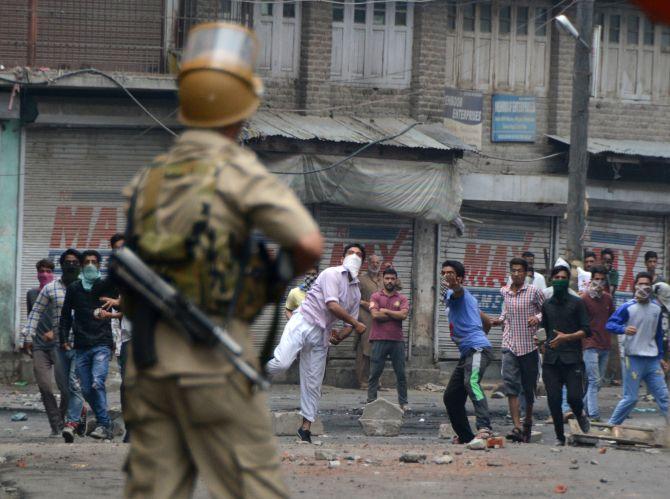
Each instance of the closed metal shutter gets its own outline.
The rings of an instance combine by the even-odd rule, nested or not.
[[[410,317],[402,323],[406,344],[409,339],[409,326],[411,314],[411,296],[413,249],[413,223],[412,219],[375,211],[358,210],[332,205],[318,205],[316,209],[316,217],[326,241],[324,255],[320,264],[320,269],[340,265],[343,249],[347,243],[356,242],[363,244],[368,255],[374,253],[380,256],[383,262],[391,262],[397,271],[403,287],[401,293],[408,297],[410,304]],[[330,349],[330,357],[335,358],[354,358],[353,333],[351,337],[337,346]],[[365,264],[360,272],[365,272],[366,268]]]
[[[509,274],[508,268],[509,260],[525,251],[534,252],[536,272],[544,270],[544,249],[551,255],[551,218],[481,210],[463,209],[460,214],[467,219],[478,221],[466,221],[466,229],[463,237],[453,236],[448,226],[441,226],[440,260],[437,266],[441,269],[442,260],[451,259],[461,261],[466,268],[465,285],[478,301],[481,311],[493,317],[499,316],[502,306],[502,298],[499,290],[506,282]],[[437,296],[438,355],[440,359],[459,359],[458,348],[451,339],[444,305],[441,298]],[[488,334],[496,354],[500,351],[502,329],[494,326]]]
[[[171,139],[165,132],[152,132],[144,133],[140,130],[80,129],[59,129],[29,128],[26,133],[24,186],[23,191],[21,271],[20,289],[21,295],[20,321],[22,325],[26,316],[25,295],[28,289],[37,286],[35,263],[42,258],[52,258],[56,263],[59,276],[58,258],[65,249],[72,247],[80,250],[95,249],[102,253],[104,265],[109,254],[109,236],[125,230],[125,220],[121,191],[138,170],[169,146]]]
[[[665,217],[653,215],[641,215],[613,212],[596,212],[588,214],[584,242],[584,248],[595,252],[599,259],[602,248],[611,248],[615,253],[614,266],[619,271],[620,281],[615,297],[617,303],[622,303],[633,297],[634,278],[637,273],[646,270],[644,259],[645,252],[652,250],[658,253],[658,261],[657,272],[665,276]],[[560,241],[561,255],[565,255],[566,241],[566,223],[562,220],[560,226]]]

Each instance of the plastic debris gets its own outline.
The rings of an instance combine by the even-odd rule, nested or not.
[[[22,412],[17,412],[11,416],[11,421],[15,422],[26,421],[28,420],[28,417],[26,413]]]

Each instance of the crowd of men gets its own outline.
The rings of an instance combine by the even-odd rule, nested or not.
[[[636,275],[634,297],[616,309],[613,297],[620,281],[611,250],[603,249],[599,261],[595,252],[585,251],[583,272],[580,268],[579,294],[570,288],[571,269],[561,258],[551,270],[547,287],[544,276],[534,270],[534,254],[527,252],[509,262],[509,280],[500,290],[503,306],[499,317],[489,317],[481,311],[476,299],[463,285],[467,273],[462,263],[451,259],[442,264],[440,293],[448,316],[452,338],[461,354],[443,396],[444,404],[455,433],[455,444],[492,437],[493,430],[481,381],[494,356],[488,333],[492,326],[502,326],[501,372],[513,427],[507,438],[516,442],[529,442],[533,424],[533,411],[538,380],[542,376],[558,445],[565,444],[564,422],[574,416],[582,430],[588,433],[591,421],[601,421],[598,393],[605,380],[613,341],[619,335],[623,340],[615,345],[623,380],[623,397],[608,422],[621,425],[637,402],[640,383],[643,379],[662,413],[668,417],[668,393],[664,372],[669,369],[663,357],[670,288],[656,271],[658,256],[653,250],[644,254],[647,270]],[[55,280],[53,261],[44,259],[36,263],[38,286],[27,293],[28,317],[18,343],[32,357],[35,375],[53,436],[61,435],[68,443],[85,434],[88,403],[98,422],[88,436],[99,439],[113,439],[113,426],[108,414],[105,384],[111,358],[116,355],[122,379],[132,328],[121,312],[118,294],[100,275],[101,256],[97,251],[68,249],[60,255],[61,276]],[[395,267],[374,254],[367,256],[364,246],[356,243],[346,245],[340,266],[320,270],[315,266],[307,270],[300,285],[289,291],[285,304],[286,326],[266,370],[272,376],[287,370],[299,356],[302,425],[297,432],[302,440],[311,441],[311,425],[317,417],[329,346],[337,345],[354,332],[356,356],[355,373],[361,389],[367,390],[367,403],[376,400],[386,360],[390,359],[396,378],[398,402],[404,412],[408,408],[405,348],[402,324],[409,314],[409,305]],[[465,405],[470,397],[476,417],[476,432],[469,426]],[[116,250],[124,245],[123,234],[114,234],[109,246]],[[53,379],[60,393],[60,404],[55,400]],[[366,272],[359,271],[367,259]]]
[[[28,316],[17,343],[21,350],[33,357],[33,370],[47,415],[53,437],[62,436],[66,442],[73,443],[76,436],[85,436],[87,427],[87,403],[95,416],[96,426],[87,434],[94,439],[113,439],[113,424],[109,416],[106,389],[106,383],[111,359],[115,354],[122,374],[125,366],[128,342],[130,338],[130,325],[121,312],[119,293],[101,276],[102,255],[96,250],[79,251],[70,247],[60,255],[61,277],[55,278],[53,261],[46,259],[40,260],[36,265],[39,287],[30,289],[27,294],[27,308]],[[123,234],[114,234],[110,240],[110,249],[119,249],[125,242]],[[52,380],[55,380],[60,394],[60,405],[56,401]],[[128,439],[127,431],[123,441]]]
[[[623,397],[608,420],[608,424],[621,425],[637,403],[640,384],[643,380],[667,422],[668,418],[668,390],[665,377],[669,367],[664,358],[666,347],[664,317],[670,306],[670,288],[656,272],[657,254],[651,250],[645,254],[647,270],[636,275],[634,283],[634,297],[615,309],[613,297],[619,283],[618,272],[613,267],[613,251],[605,248],[601,253],[602,265],[598,265],[595,253],[587,251],[585,258],[586,270],[578,269],[580,294],[570,289],[571,270],[567,262],[560,258],[550,272],[550,287],[543,289],[544,279],[532,269],[534,254],[527,252],[509,262],[510,280],[501,290],[503,305],[500,317],[489,319],[480,310],[476,300],[463,285],[467,270],[459,261],[446,260],[442,267],[442,296],[447,309],[453,338],[458,345],[461,357],[444,394],[444,402],[455,433],[455,443],[467,443],[475,438],[486,439],[493,434],[481,379],[492,358],[492,346],[486,335],[490,324],[503,326],[502,345],[502,375],[513,425],[507,439],[517,442],[529,442],[532,430],[534,397],[540,372],[547,392],[547,399],[558,445],[565,445],[564,421],[570,417],[575,417],[582,432],[589,432],[591,421],[600,421],[598,394],[604,378],[613,338],[620,336],[623,340],[617,345],[623,376]],[[464,408],[468,395],[475,407],[477,434],[472,433]]]

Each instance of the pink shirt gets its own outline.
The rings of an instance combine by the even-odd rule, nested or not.
[[[328,310],[326,303],[333,301],[337,302],[351,315],[357,320],[361,296],[359,286],[359,280],[355,278],[349,281],[349,272],[342,266],[328,268],[323,271],[312,285],[300,307],[299,311],[307,322],[324,329],[328,339],[331,329],[339,319]]]
[[[399,341],[404,341],[402,329],[402,321],[394,319],[384,321],[380,321],[373,319],[370,337],[370,341],[378,340]],[[376,310],[385,309],[394,311],[409,310],[408,299],[404,296],[396,291],[390,296],[386,295],[383,291],[379,291],[372,294],[370,301],[370,310]]]

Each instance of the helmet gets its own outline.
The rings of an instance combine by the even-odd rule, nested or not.
[[[210,128],[221,127],[242,121],[254,114],[259,105],[263,89],[262,82],[254,73],[255,60],[258,50],[258,42],[252,31],[240,25],[221,22],[200,24],[190,31],[186,47],[184,51],[178,80],[180,105],[179,112],[179,120],[187,126]]]

